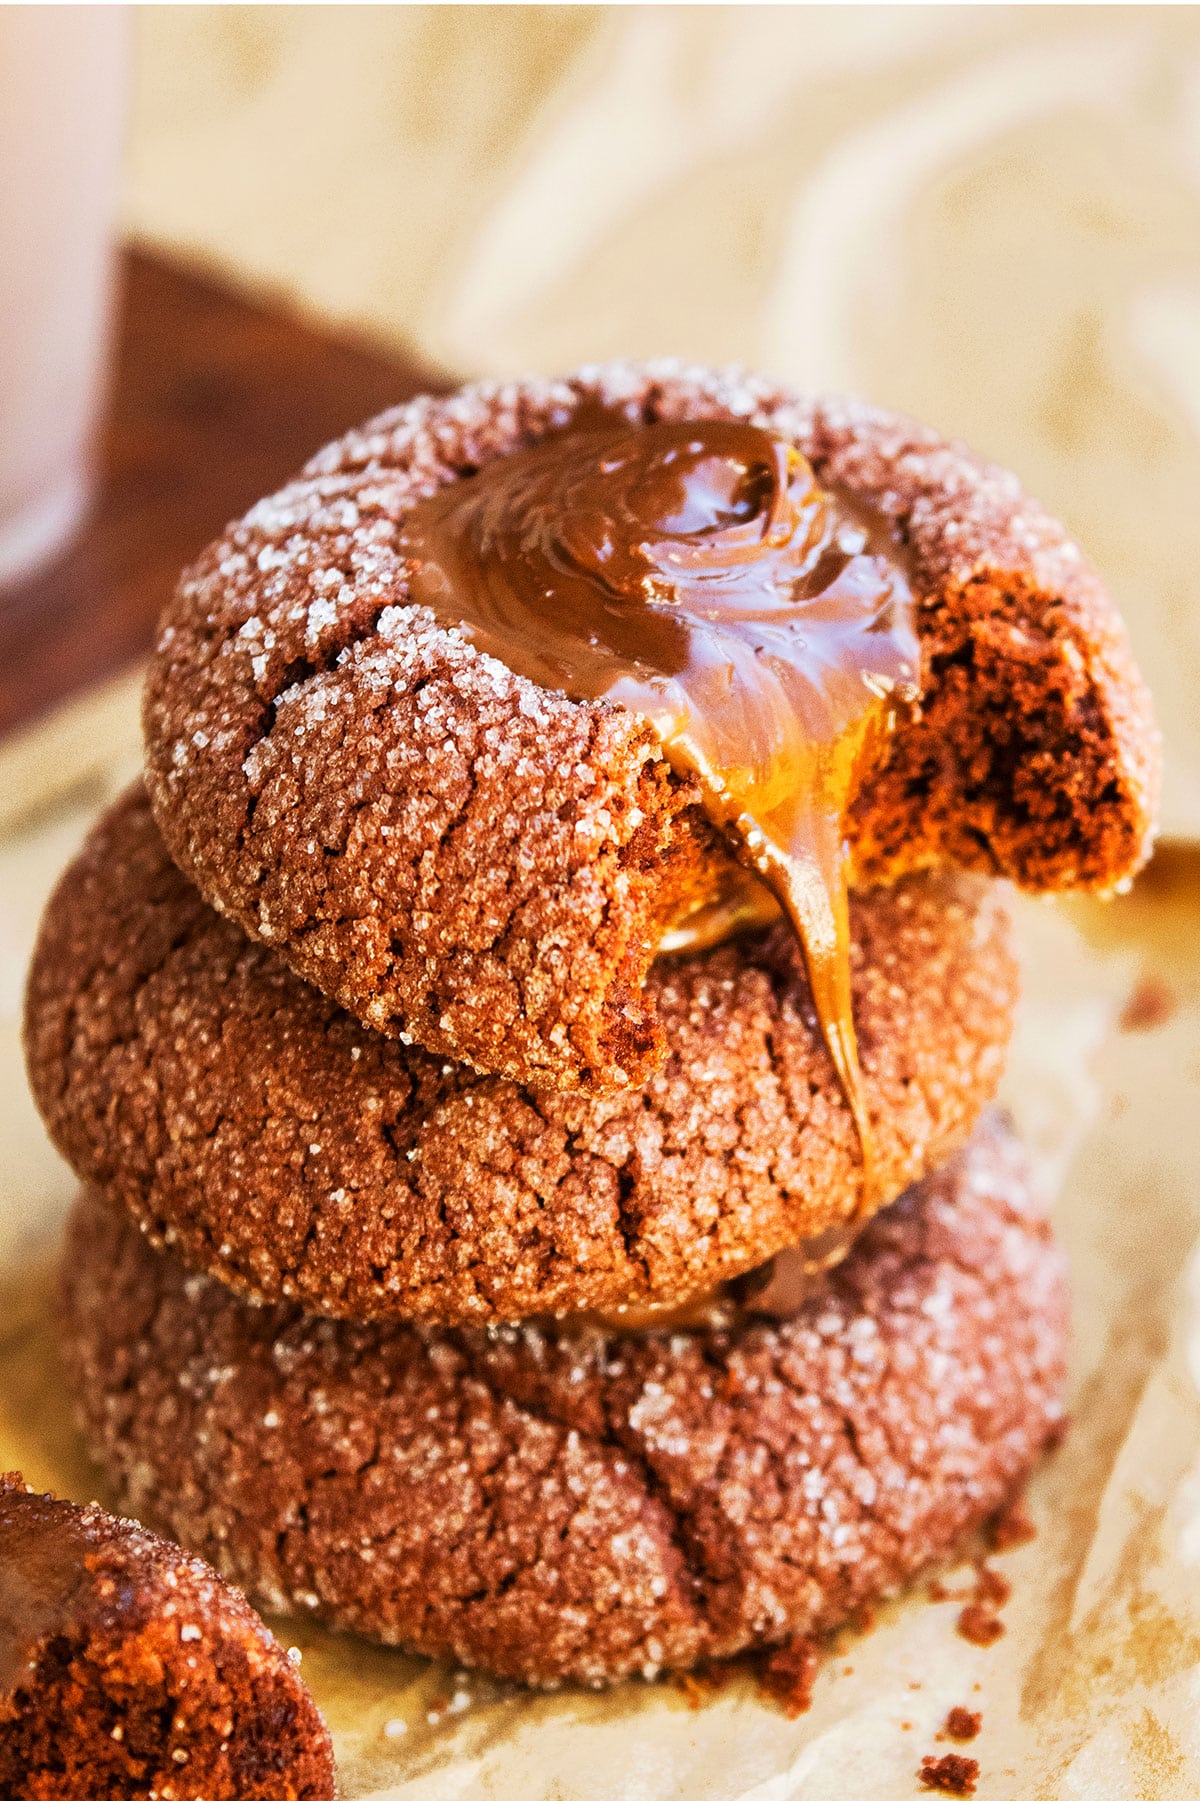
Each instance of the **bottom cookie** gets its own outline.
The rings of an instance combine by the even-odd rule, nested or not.
[[[0,1796],[7,1801],[124,1801],[133,1796],[155,1796],[161,1801],[334,1801],[333,1753],[329,1735],[294,1666],[247,1604],[210,1569],[127,1520],[30,1492],[17,1476],[0,1476]]]
[[[1060,1422],[1068,1307],[1064,1263],[1030,1194],[1024,1154],[1006,1127],[991,1115],[962,1152],[876,1219],[844,1263],[814,1281],[797,1314],[780,1324],[742,1315],[720,1330],[619,1334],[579,1321],[459,1331],[311,1319],[288,1307],[255,1308],[147,1245],[135,1227],[93,1192],[82,1196],[70,1224],[64,1275],[64,1348],[83,1428],[124,1504],[214,1563],[265,1605],[539,1685],[574,1679],[600,1684],[833,1627],[954,1549],[1025,1476]]]

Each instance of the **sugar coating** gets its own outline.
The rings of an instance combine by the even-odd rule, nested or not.
[[[93,1190],[80,1200],[70,1226],[62,1279],[66,1363],[87,1441],[125,1501],[211,1559],[266,1605],[536,1684],[602,1683],[831,1627],[951,1551],[1011,1494],[1061,1420],[1067,1304],[1063,1261],[1029,1192],[1024,1157],[1005,1127],[990,1115],[963,1153],[876,1218],[851,1254],[788,1323],[618,1337],[581,1324],[456,1330],[316,1320],[288,1307],[254,1308],[150,1246],[121,1213]]]
[[[139,785],[104,816],[49,903],[30,974],[25,1035],[32,1087],[53,1138],[79,1175],[121,1199],[153,1239],[258,1299],[295,1298],[314,1312],[355,1317],[408,1316],[459,1324],[650,1300],[676,1302],[846,1219],[862,1199],[859,1139],[818,1029],[796,949],[784,930],[684,959],[662,959],[648,981],[669,1054],[643,1089],[611,1097],[541,1094],[500,1077],[487,1078],[367,1030],[206,905],[170,861]],[[853,995],[878,1152],[877,1205],[935,1167],[966,1137],[999,1081],[1018,983],[1002,890],[980,878],[939,872],[854,898]]]
[[[17,1592],[44,1567],[63,1566],[52,1634],[28,1643],[15,1684],[0,1689],[0,1794],[21,1801],[124,1801],[130,1796],[157,1796],[159,1801],[333,1801],[333,1752],[328,1732],[292,1662],[245,1601],[212,1568],[127,1519],[29,1492],[12,1476],[0,1478],[0,1590],[10,1558]]]
[[[892,737],[884,764],[866,773],[848,825],[857,882],[868,885],[940,862],[1005,875],[1032,889],[1111,888],[1132,874],[1149,849],[1161,753],[1147,695],[1112,604],[1076,547],[1008,475],[907,420],[856,404],[804,398],[752,375],[667,362],[587,368],[566,379],[475,384],[446,399],[422,398],[382,416],[322,451],[296,481],[250,511],[186,573],[163,619],[145,693],[149,791],[170,851],[208,897],[364,1022],[485,1070],[546,1088],[604,1091],[640,1082],[665,1056],[665,1037],[641,989],[662,927],[699,868],[731,854],[705,823],[694,788],[671,773],[646,722],[602,702],[577,703],[522,679],[408,602],[398,527],[416,499],[567,422],[582,398],[597,396],[637,418],[744,417],[787,435],[810,457],[821,479],[882,510],[907,544],[919,606],[922,706]]]

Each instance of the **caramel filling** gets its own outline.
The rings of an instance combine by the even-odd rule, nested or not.
[[[561,1325],[574,1321],[608,1331],[638,1333],[649,1331],[713,1331],[729,1329],[749,1316],[782,1321],[794,1316],[815,1291],[821,1274],[844,1258],[858,1233],[856,1223],[846,1222],[776,1254],[762,1266],[681,1303],[632,1304],[567,1316]]]
[[[761,879],[742,866],[731,865],[720,870],[707,892],[695,899],[673,920],[659,941],[658,952],[668,955],[681,955],[703,951],[738,934],[764,928],[780,918],[779,905]]]
[[[912,599],[894,544],[881,525],[820,490],[808,462],[780,436],[742,421],[632,423],[623,416],[593,411],[576,416],[567,427],[419,500],[405,522],[400,547],[410,562],[411,596],[522,676],[581,700],[602,698],[641,714],[652,724],[672,765],[698,780],[708,815],[733,838],[743,863],[765,881],[799,936],[821,1029],[860,1134],[868,1193],[871,1185],[871,1139],[851,1006],[844,820],[863,760],[894,721],[895,704],[914,695],[918,663]],[[678,927],[688,945],[712,942],[731,928],[729,901],[717,895],[709,915]],[[750,904],[743,894],[733,905],[734,922]]]

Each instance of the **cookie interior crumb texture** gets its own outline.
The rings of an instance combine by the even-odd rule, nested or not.
[[[157,1796],[162,1801],[333,1801],[333,1748],[328,1733],[293,1663],[245,1602],[211,1568],[127,1520],[29,1492],[18,1477],[0,1477],[0,1795],[15,1801],[129,1801],[130,1796]]]
[[[784,928],[656,966],[650,982],[670,1054],[643,1090],[606,1099],[536,1093],[500,1078],[484,1078],[367,1030],[208,908],[169,860],[141,789],[134,788],[102,819],[48,906],[29,982],[26,1039],[31,1085],[53,1137],[80,1176],[120,1198],[154,1239],[259,1299],[295,1298],[313,1312],[362,1318],[396,1315],[453,1323],[682,1300],[848,1220],[862,1202],[860,1145],[818,1030],[795,946]],[[940,1164],[966,1137],[999,1081],[1018,987],[1003,889],[982,879],[939,871],[855,897],[851,973],[876,1143],[876,1198],[885,1202]]]
[[[537,1326],[451,1331],[311,1319],[286,1306],[254,1307],[160,1252],[94,1191],[74,1211],[63,1270],[63,1340],[69,1377],[86,1438],[124,1501],[227,1572],[264,1605],[540,1685],[574,1679],[599,1684],[831,1629],[958,1547],[1021,1483],[1061,1418],[1067,1302],[1063,1261],[1029,1192],[1026,1163],[1010,1132],[992,1115],[963,1152],[875,1219],[845,1262],[823,1277],[795,1317],[778,1325],[746,1320],[724,1332],[613,1333]]]
[[[663,1023],[642,985],[662,934],[731,853],[704,815],[695,786],[671,772],[648,723],[603,701],[577,702],[521,678],[410,603],[398,538],[414,500],[567,422],[580,403],[596,399],[637,419],[747,417],[782,434],[810,459],[821,482],[883,513],[910,557],[921,651],[921,705],[865,776],[848,821],[854,879],[862,886],[941,862],[1007,876],[1032,889],[1112,888],[1133,873],[1148,850],[1157,800],[1159,748],[1148,699],[1112,603],[1074,545],[1011,478],[909,421],[859,406],[808,401],[754,377],[663,364],[606,366],[566,380],[479,385],[388,413],[319,454],[295,482],[251,511],[188,571],[164,617],[147,682],[144,714],[151,799],[173,855],[208,897],[369,1026],[540,1088],[610,1091],[643,1081],[667,1053]]]

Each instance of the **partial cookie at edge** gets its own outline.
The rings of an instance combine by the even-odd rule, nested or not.
[[[0,1794],[15,1801],[125,1801],[134,1794],[211,1801],[334,1801],[334,1766],[330,1736],[294,1664],[245,1601],[209,1567],[129,1520],[29,1491],[16,1476],[0,1476]]]
[[[651,979],[671,1054],[643,1091],[609,1100],[532,1094],[500,1078],[482,1078],[367,1031],[209,909],[169,861],[141,790],[132,788],[99,823],[47,906],[28,986],[26,1040],[31,1086],[54,1140],[80,1176],[119,1198],[158,1241],[259,1299],[296,1298],[314,1312],[362,1317],[398,1315],[455,1323],[685,1298],[847,1220],[861,1200],[861,1152],[852,1120],[818,1031],[796,950],[784,931],[659,965]],[[854,899],[854,998],[876,1139],[879,1204],[936,1166],[966,1137],[1000,1079],[1018,983],[1005,904],[993,884],[943,872]]]

